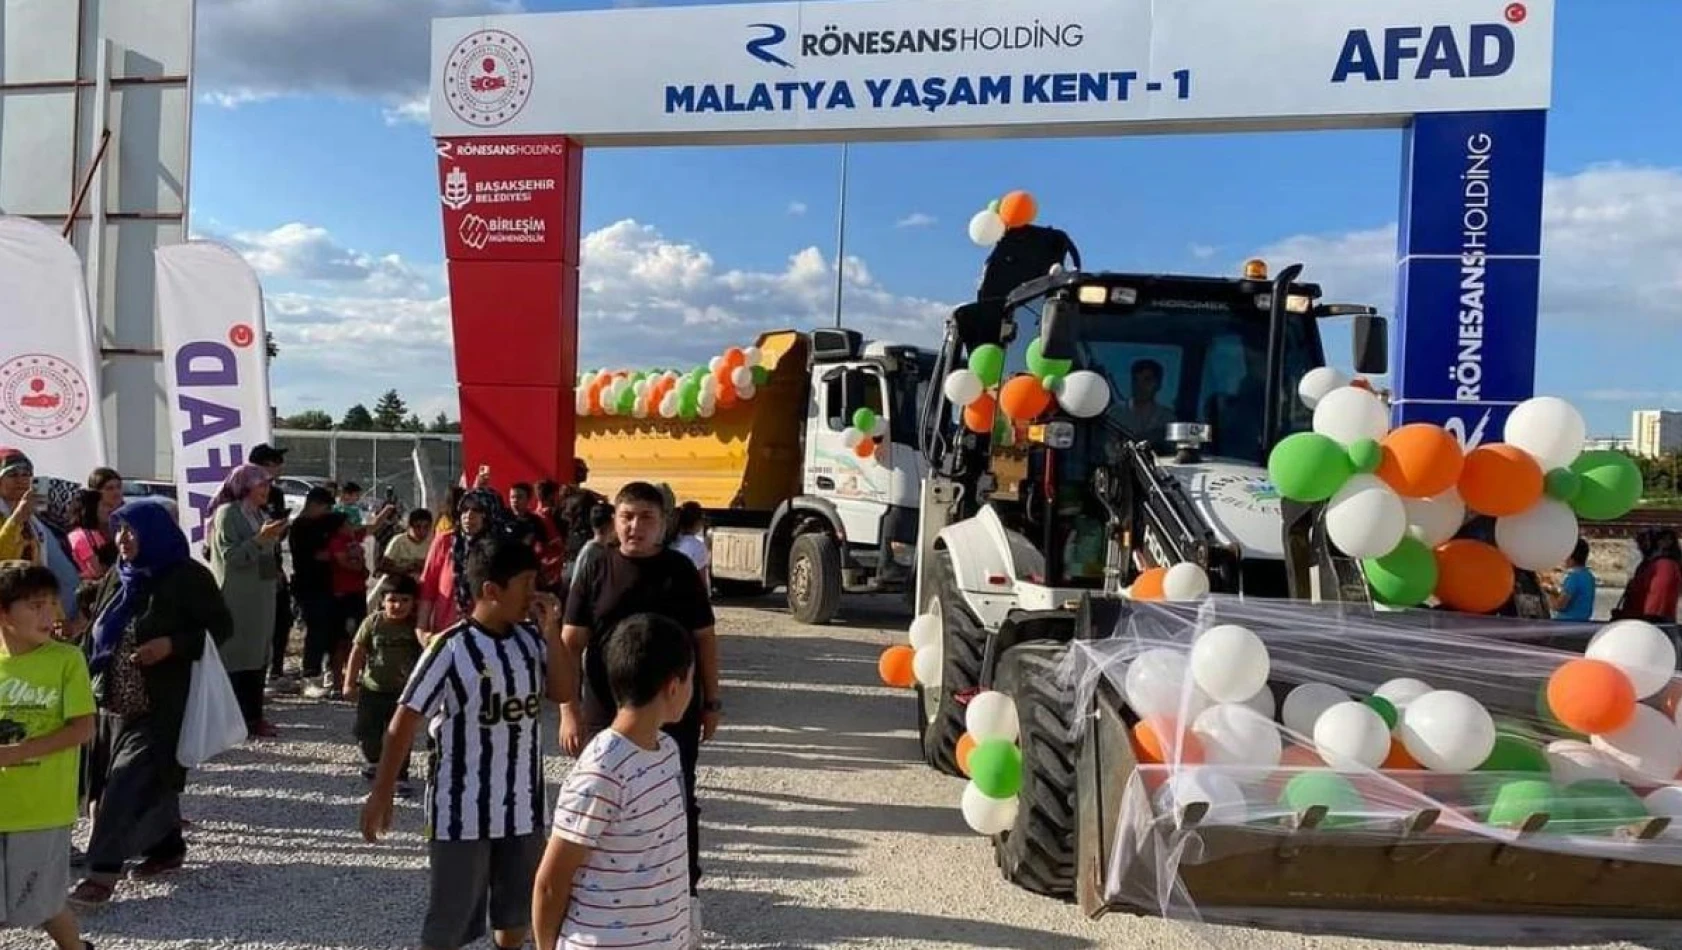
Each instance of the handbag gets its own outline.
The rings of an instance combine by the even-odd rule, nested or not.
[[[243,714],[214,642],[207,638],[201,658],[193,664],[189,693],[177,750],[177,760],[184,768],[193,769],[246,740],[248,734]]]

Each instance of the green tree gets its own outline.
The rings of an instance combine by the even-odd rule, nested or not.
[[[401,428],[406,417],[409,413],[408,407],[395,389],[390,389],[381,395],[374,408],[373,415],[375,426],[381,431],[396,431]]]
[[[283,428],[314,431],[327,431],[332,429],[334,424],[332,417],[326,412],[319,410],[308,410],[298,414],[284,418],[281,423]]]
[[[279,355],[279,348],[273,336],[272,332],[266,330],[265,334],[266,360],[271,361]]]
[[[416,433],[423,433],[426,429],[425,425],[417,414],[411,412],[408,417],[404,420],[401,427],[403,432]]]
[[[456,434],[460,432],[460,424],[449,419],[445,413],[439,412],[427,429],[428,432],[436,434]]]
[[[339,427],[348,431],[376,431],[375,418],[363,404],[358,403],[347,410]]]

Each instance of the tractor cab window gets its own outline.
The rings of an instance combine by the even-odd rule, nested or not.
[[[853,416],[859,408],[868,408],[879,416],[884,414],[886,403],[883,392],[883,379],[878,375],[864,368],[854,367],[827,379],[825,401],[828,429],[839,432],[852,425]]]

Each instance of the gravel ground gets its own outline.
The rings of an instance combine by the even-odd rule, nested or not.
[[[908,619],[888,604],[852,605],[850,623],[819,629],[800,627],[768,603],[765,609],[720,607],[727,723],[701,757],[705,921],[709,946],[737,948],[932,947],[1084,948],[1374,948],[1404,945],[1118,916],[1088,922],[1074,906],[1015,891],[997,875],[987,842],[967,830],[956,808],[962,782],[933,773],[917,759],[911,697],[879,686],[874,664],[881,647],[900,637]],[[245,746],[194,775],[184,808],[192,821],[190,866],[167,882],[124,886],[112,904],[88,916],[84,926],[100,948],[225,947],[301,948],[413,946],[424,905],[425,869],[416,804],[401,805],[393,833],[377,845],[364,844],[354,827],[362,795],[348,705],[285,700],[273,710],[284,739]],[[0,948],[42,946],[38,936],[0,931]],[[559,782],[568,763],[557,755],[547,764],[550,782]]]

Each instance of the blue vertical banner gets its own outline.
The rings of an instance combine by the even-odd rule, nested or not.
[[[1429,422],[1447,426],[1468,447],[1499,440],[1510,408],[1533,395],[1538,313],[1546,112],[1538,111],[1420,114],[1404,136],[1403,188],[1399,230],[1397,301],[1399,365],[1395,374],[1395,423]]]

